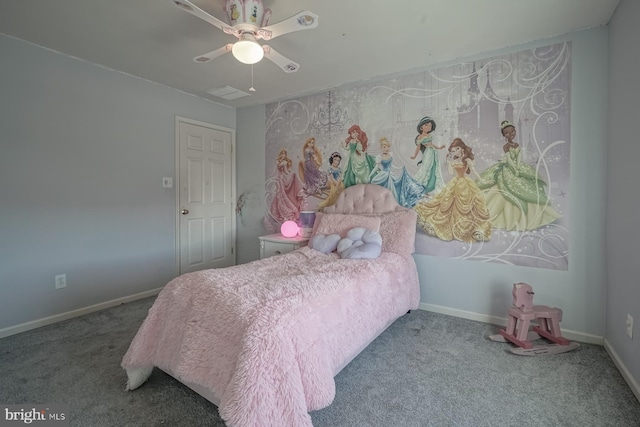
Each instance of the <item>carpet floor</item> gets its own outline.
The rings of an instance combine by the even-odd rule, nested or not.
[[[640,404],[602,346],[583,344],[574,351],[558,355],[538,357],[515,356],[507,350],[512,344],[489,341],[488,335],[498,333],[496,326],[424,311],[416,310],[398,320],[344,369],[336,378],[336,398],[330,407],[310,413],[315,427],[509,426],[591,426],[640,427]],[[156,369],[146,384],[132,392],[125,392],[126,374],[120,367],[121,359],[155,299],[147,298],[20,334],[0,339],[0,404],[69,404],[70,425],[83,427],[122,426],[224,426],[216,407],[171,377]]]

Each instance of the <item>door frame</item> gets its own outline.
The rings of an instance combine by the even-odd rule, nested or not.
[[[176,277],[181,274],[180,267],[181,246],[180,245],[180,195],[180,123],[185,123],[231,133],[231,190],[230,195],[232,204],[236,205],[236,160],[235,155],[236,151],[235,146],[235,129],[225,127],[176,115],[175,118],[175,158],[174,173],[175,177],[174,181],[175,199],[175,267]],[[234,209],[231,214],[232,250],[232,257],[234,266],[237,261],[237,241],[236,217]]]

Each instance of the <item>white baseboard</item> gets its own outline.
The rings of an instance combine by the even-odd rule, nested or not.
[[[631,389],[635,396],[640,403],[640,386],[623,363],[618,355],[609,342],[605,338],[604,343],[604,347],[616,366]]]
[[[55,323],[137,300],[157,295],[163,288],[158,288],[136,294],[112,300],[52,316],[1,329],[0,330],[0,338],[6,337]],[[640,402],[640,386],[630,373],[608,341],[602,337],[563,329],[562,333],[566,338],[586,343],[603,345],[609,355],[636,397]],[[494,316],[425,303],[421,303],[419,308],[423,310],[495,325],[505,326],[507,322],[506,318]]]
[[[441,306],[431,304],[421,303],[420,305],[420,309],[433,312],[476,321],[501,326],[506,326],[508,319],[495,316],[472,312]],[[561,327],[563,336],[568,339],[591,344],[603,345],[603,337],[569,330],[562,328]]]
[[[24,332],[44,326],[66,320],[109,308],[125,303],[145,298],[156,295],[160,292],[162,288],[155,289],[128,296],[112,300],[75,310],[55,315],[9,327],[0,329],[0,338],[2,338]]]

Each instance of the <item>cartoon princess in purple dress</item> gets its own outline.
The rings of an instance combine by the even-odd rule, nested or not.
[[[314,137],[310,137],[306,141],[303,147],[303,155],[304,161],[300,161],[299,166],[299,174],[300,178],[304,184],[305,190],[308,195],[320,193],[323,187],[325,187],[328,179],[326,173],[319,169],[322,163],[322,154],[316,145],[316,141]]]

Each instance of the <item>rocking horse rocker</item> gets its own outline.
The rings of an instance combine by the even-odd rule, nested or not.
[[[539,305],[533,305],[533,297],[534,293],[531,286],[525,283],[514,283],[513,288],[513,304],[508,313],[509,315],[506,329],[499,330],[499,334],[490,336],[490,340],[501,342],[510,342],[518,346],[510,349],[513,354],[521,355],[536,356],[550,354],[558,354],[573,350],[579,347],[578,343],[572,342],[562,337],[559,323],[562,319],[562,309]],[[555,344],[538,345],[534,346],[531,341],[544,337]],[[529,328],[533,319],[537,323],[530,332]]]

